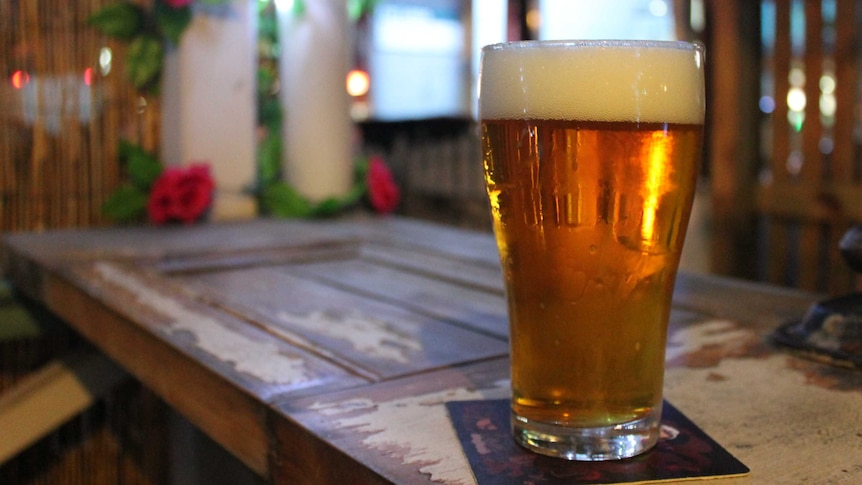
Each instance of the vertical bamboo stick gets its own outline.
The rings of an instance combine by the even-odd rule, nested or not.
[[[12,159],[11,129],[0,130],[0,231],[9,224],[11,206],[8,201],[12,190],[12,180],[10,167]],[[0,89],[0,105],[5,109],[0,109],[0,125],[10,126],[14,115],[15,93],[8,85],[4,84]],[[10,48],[0,49],[0,72],[7,73],[14,73],[11,59],[12,54]],[[13,30],[11,26],[5,23],[0,23],[0,45],[7,46],[13,46]],[[0,18],[7,19],[14,18],[11,2],[0,2]]]
[[[44,202],[41,198],[41,189],[43,166],[42,162],[46,157],[46,152],[44,132],[44,122],[42,116],[37,112],[33,126],[33,147],[30,158],[29,165],[27,195],[33,207],[28,208],[26,204],[23,205],[25,220],[31,223],[26,225],[26,229],[38,229],[44,220]],[[29,34],[27,39],[34,47],[33,58],[34,76],[49,72],[45,64],[44,43],[41,34],[41,29],[32,29],[24,30]],[[25,25],[38,25],[39,7],[39,2],[23,2],[21,6],[25,9]],[[36,88],[35,98],[39,109],[45,104],[44,89]],[[36,80],[41,83],[41,79]]]

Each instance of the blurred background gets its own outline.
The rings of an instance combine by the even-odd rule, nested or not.
[[[847,229],[862,221],[862,180],[859,70],[862,5],[856,0],[382,0],[345,1],[351,12],[347,33],[350,68],[343,85],[349,96],[349,115],[358,155],[383,157],[403,192],[397,214],[490,232],[476,119],[476,87],[480,48],[489,43],[528,39],[619,38],[698,41],[706,45],[708,110],[700,183],[683,259],[682,270],[714,273],[837,295],[856,288],[857,281],[838,255],[838,242]],[[89,16],[115,0],[0,0],[0,233],[113,225],[100,210],[106,199],[129,178],[118,160],[117,139],[127,139],[153,151],[160,146],[165,108],[157,92],[141,93],[121,75],[129,45],[102,35],[86,24]],[[255,96],[257,149],[252,160],[257,176],[245,189],[253,197],[260,178],[271,175],[279,161],[267,141],[279,136],[282,113],[279,108],[281,46],[277,16],[301,10],[299,0],[236,0],[233,4],[253,7],[257,66]],[[35,454],[57,454],[85,428],[123,421],[122,442],[144,441],[148,416],[166,412],[142,389],[132,409],[119,396]],[[185,450],[186,471],[176,471],[175,483],[217,483],[201,477],[201,462],[228,463],[230,458],[192,450],[211,449],[185,424],[172,427],[187,430],[171,438]],[[7,386],[44,360],[42,351],[28,353],[27,364],[5,371]],[[162,483],[140,475],[127,483]],[[273,217],[258,206],[253,217]],[[334,0],[303,0],[307,7]],[[152,6],[154,0],[134,0],[135,5]],[[138,414],[132,420],[118,414],[130,410]],[[211,475],[234,476],[217,468]]]
[[[856,284],[837,254],[837,239],[862,216],[859,206],[858,2],[853,0],[763,0],[758,2],[701,0],[609,0],[599,3],[583,0],[363,0],[347,3],[353,10],[347,33],[350,71],[344,85],[350,96],[350,116],[357,135],[357,152],[382,155],[393,171],[404,195],[398,213],[483,230],[490,228],[483,192],[475,117],[479,51],[484,44],[509,40],[584,38],[679,39],[707,44],[709,106],[701,188],[683,266],[687,268],[836,293]],[[160,144],[163,110],[158,95],[143,94],[123,80],[122,65],[127,45],[99,34],[86,24],[88,16],[111,1],[2,0],[0,8],[0,232],[111,224],[99,210],[104,201],[127,177],[117,160],[116,139],[129,139],[155,151]],[[257,118],[260,131],[273,133],[280,118],[278,12],[296,10],[298,0],[251,0],[257,16]],[[258,171],[267,169],[266,149],[258,150]]]

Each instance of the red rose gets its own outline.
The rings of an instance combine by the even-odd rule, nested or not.
[[[163,0],[165,4],[173,8],[177,9],[185,7],[191,4],[195,0]]]
[[[212,193],[215,185],[208,165],[200,163],[194,163],[185,168],[181,167],[167,167],[155,182],[151,190],[147,208],[150,221],[156,224],[162,224],[169,221],[178,221],[189,224],[199,219],[209,207],[212,199]]]
[[[385,214],[393,212],[400,202],[400,191],[393,177],[391,172],[380,157],[371,157],[367,175],[367,182],[369,194],[369,198],[372,206],[377,212]]]

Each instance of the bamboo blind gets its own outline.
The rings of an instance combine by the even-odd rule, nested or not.
[[[858,29],[861,13],[857,0],[771,0],[764,2],[764,22],[774,22],[774,37],[765,36],[762,63],[765,83],[763,95],[774,100],[774,110],[766,117],[761,143],[765,155],[756,196],[756,206],[761,218],[761,277],[774,283],[834,293],[844,293],[853,287],[854,276],[839,255],[838,240],[851,225],[862,222],[862,167],[860,163],[859,80],[857,72],[860,59]],[[804,93],[804,107],[798,102]]]
[[[0,232],[100,225],[106,222],[100,214],[100,206],[120,183],[122,175],[117,162],[117,141],[122,137],[154,151],[158,144],[159,103],[157,98],[141,97],[124,78],[123,67],[124,44],[104,37],[86,25],[86,19],[100,7],[109,4],[112,0],[0,0],[0,154]],[[86,69],[90,69],[89,84],[85,81]],[[112,61],[106,63],[108,48]]]

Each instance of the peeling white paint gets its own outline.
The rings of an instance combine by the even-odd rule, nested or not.
[[[717,319],[705,321],[679,330],[669,336],[666,351],[666,360],[670,361],[676,358],[702,349],[712,345],[719,345],[731,342],[747,342],[755,335],[752,330],[739,327],[738,323],[730,320]]]
[[[238,371],[252,376],[264,382],[283,385],[307,385],[313,383],[313,378],[307,373],[304,360],[298,357],[289,357],[281,353],[278,347],[270,342],[254,340],[240,333],[227,328],[211,317],[186,307],[176,300],[150,287],[147,283],[112,263],[100,262],[94,265],[95,272],[107,282],[122,288],[135,296],[136,301],[169,320],[168,333],[187,331],[196,338],[196,347],[231,365]]]
[[[354,311],[345,314],[329,311],[315,311],[305,315],[301,315],[282,311],[276,316],[282,321],[327,337],[345,340],[357,351],[368,356],[389,360],[405,364],[410,363],[409,352],[420,352],[424,349],[420,342],[399,332],[385,321],[364,315]]]
[[[796,484],[804,483],[831,484],[862,484],[862,439],[859,435],[862,425],[862,393],[855,391],[843,391],[813,384],[808,373],[792,368],[793,358],[782,352],[757,359],[724,359],[716,367],[697,369],[680,367],[668,369],[665,382],[665,396],[713,438],[753,470],[748,480],[741,483]],[[708,378],[716,373],[726,378],[718,380]]]
[[[445,403],[451,401],[504,398],[510,396],[508,381],[500,381],[494,389],[473,390],[461,387],[444,391],[380,402],[369,399],[354,399],[331,403],[316,403],[310,407],[321,414],[329,416],[345,416],[334,420],[337,428],[348,428],[360,433],[369,434],[362,441],[362,445],[391,454],[398,453],[404,464],[424,464],[418,471],[429,475],[432,481],[454,485],[467,485],[476,483],[468,461],[462,452],[459,440],[449,419]]]

